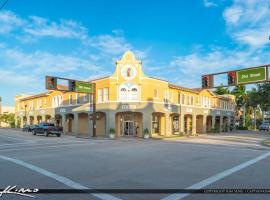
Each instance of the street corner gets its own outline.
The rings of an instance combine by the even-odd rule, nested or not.
[[[269,147],[270,147],[270,138],[269,138],[267,139],[266,139],[262,141],[262,145]]]

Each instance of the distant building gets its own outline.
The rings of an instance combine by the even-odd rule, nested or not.
[[[0,103],[0,115],[3,114],[15,113],[15,108],[12,106],[2,106]],[[0,121],[0,126],[1,128],[5,128],[10,127],[10,124],[5,122]]]
[[[0,114],[4,114],[15,113],[15,108],[12,106],[1,106],[0,110]]]

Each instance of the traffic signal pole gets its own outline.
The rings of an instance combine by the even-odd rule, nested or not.
[[[96,131],[96,122],[97,118],[96,109],[96,83],[92,83],[83,81],[74,80],[66,78],[63,78],[51,76],[46,76],[45,79],[45,85],[47,90],[51,90],[69,92],[74,92],[88,94],[92,94],[93,96],[93,98],[92,105],[90,100],[89,111],[90,113],[91,109],[91,105],[92,107],[93,105],[92,121],[93,119],[93,137],[95,137],[97,136]],[[63,89],[63,88],[58,87],[57,81],[58,79],[68,81],[68,87]]]
[[[204,89],[208,89],[217,88],[221,86],[215,86],[213,83],[212,85],[210,79],[214,80],[214,76],[218,75],[227,74],[228,78],[228,84],[226,85],[221,85],[224,87],[235,86],[240,85],[253,84],[265,82],[270,82],[268,75],[270,64],[265,64],[267,65],[263,65],[254,67],[244,68],[245,69],[227,71],[216,73],[202,75],[202,88]],[[262,74],[265,74],[265,77],[258,78],[257,80],[243,81],[244,78],[249,75],[243,73],[243,72],[247,71],[251,71],[256,69],[260,69],[264,68],[265,72]],[[241,77],[240,75],[238,78],[239,72],[240,73],[242,72],[242,81],[237,80]]]
[[[93,137],[96,137],[96,116],[97,118],[96,111],[96,83],[93,83],[93,112],[92,116],[93,124]],[[90,106],[91,108],[91,103]]]

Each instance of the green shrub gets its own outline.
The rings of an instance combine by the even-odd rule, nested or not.
[[[109,134],[115,134],[115,129],[114,128],[110,128],[109,132],[111,133]]]
[[[145,135],[149,135],[149,131],[148,128],[145,128],[143,132],[144,134]]]
[[[236,129],[241,130],[248,130],[248,127],[246,126],[240,126]]]

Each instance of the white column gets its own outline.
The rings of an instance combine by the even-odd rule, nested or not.
[[[216,116],[214,115],[212,115],[212,127],[214,130],[215,126],[215,120]]]
[[[171,135],[170,126],[170,117],[168,113],[166,113],[165,116],[165,135],[163,136],[166,136]]]
[[[192,135],[196,135],[196,116],[194,113],[192,116]]]
[[[142,133],[145,131],[143,130],[147,128],[150,134],[151,137],[152,131],[151,127],[152,121],[152,113],[148,112],[144,112],[146,113],[143,113],[143,124]]]
[[[203,127],[202,132],[205,133],[206,133],[206,129],[207,125],[206,122],[207,124],[207,116],[205,115],[203,115],[203,125],[202,129]]]
[[[65,114],[61,114],[61,125],[63,129],[63,133],[66,133],[67,131],[66,122],[66,118]]]
[[[227,124],[228,128],[228,132],[231,132],[230,128],[231,126],[231,118],[232,117],[228,116],[228,124],[227,122],[228,126]]]
[[[223,130],[223,116],[220,116],[220,128],[219,132],[221,133]]]
[[[73,129],[74,133],[73,131],[73,135],[78,136],[79,134],[79,118],[78,113],[72,113],[74,114]]]
[[[30,116],[26,116],[27,121],[26,124],[29,125],[30,125]]]
[[[180,134],[184,134],[184,114],[183,115],[181,112],[179,121],[180,127]]]
[[[45,122],[45,115],[42,115],[41,118],[41,122]]]

